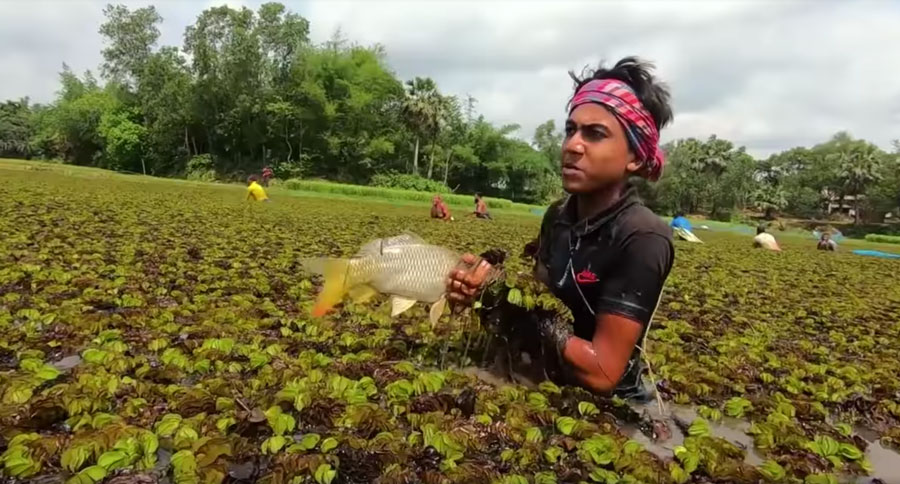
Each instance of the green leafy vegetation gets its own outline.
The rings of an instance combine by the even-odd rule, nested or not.
[[[864,239],[871,242],[881,243],[900,244],[900,236],[895,236],[876,234],[867,234]]]
[[[417,201],[430,203],[436,191],[417,191],[409,189],[391,188],[343,184],[313,180],[290,179],[283,184],[284,188],[312,192],[375,198],[394,200]],[[525,211],[539,207],[530,205],[514,203],[506,199],[484,198],[489,208],[508,209],[515,209]],[[444,194],[441,198],[449,205],[469,207],[474,207],[473,198],[467,195]]]
[[[860,428],[879,436],[883,446],[900,447],[900,406],[896,402],[900,364],[900,288],[890,283],[900,269],[899,263],[816,251],[812,241],[787,239],[781,254],[750,250],[747,237],[710,232],[705,244],[676,244],[676,261],[645,348],[663,401],[694,406],[698,416],[680,424],[683,437],[661,453],[636,440],[660,435],[653,423],[621,401],[545,381],[531,386],[480,379],[464,368],[481,362],[487,334],[473,311],[444,315],[433,328],[425,308],[416,307],[394,320],[386,297],[342,306],[321,320],[308,316],[321,281],[300,270],[301,257],[353,254],[364,241],[409,230],[458,251],[506,250],[506,304],[560,311],[559,303],[530,278],[530,261],[518,255],[538,231],[539,218],[511,212],[489,224],[469,218],[451,224],[429,220],[427,210],[368,201],[286,196],[271,204],[246,204],[241,187],[70,171],[69,167],[38,171],[0,163],[0,198],[0,307],[0,432],[5,446],[0,453],[0,473],[8,479],[58,478],[75,483],[95,483],[135,475],[186,483],[216,483],[231,478],[271,483],[412,482],[662,482],[835,482],[873,473]],[[753,448],[744,449],[717,433],[721,424],[740,421]]]

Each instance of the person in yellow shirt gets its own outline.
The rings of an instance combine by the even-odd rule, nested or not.
[[[268,202],[270,201],[266,194],[266,193],[262,186],[258,183],[258,179],[256,175],[251,175],[248,179],[247,199],[249,200],[252,199],[256,201],[263,201]]]

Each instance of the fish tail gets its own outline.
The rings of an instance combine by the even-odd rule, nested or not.
[[[350,261],[346,259],[321,258],[309,260],[304,262],[304,266],[312,272],[318,273],[322,275],[324,279],[324,286],[322,290],[319,294],[315,305],[312,311],[312,316],[317,317],[323,316],[342,300],[347,291],[347,277],[350,267]]]

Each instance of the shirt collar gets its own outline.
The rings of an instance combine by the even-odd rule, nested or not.
[[[641,203],[637,195],[636,188],[629,184],[624,194],[612,205],[603,211],[591,217],[581,220],[577,220],[577,206],[575,197],[569,194],[559,208],[559,215],[554,223],[572,228],[573,232],[577,237],[581,237],[595,231],[608,222],[624,210],[632,205]]]

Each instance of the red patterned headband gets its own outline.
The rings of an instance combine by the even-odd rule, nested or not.
[[[584,84],[575,94],[570,103],[570,112],[579,106],[588,103],[599,103],[609,108],[621,123],[628,138],[630,147],[638,157],[648,168],[646,175],[650,180],[655,181],[659,179],[665,159],[664,154],[659,147],[659,132],[651,114],[646,109],[631,88],[624,82],[613,79],[591,80]]]

